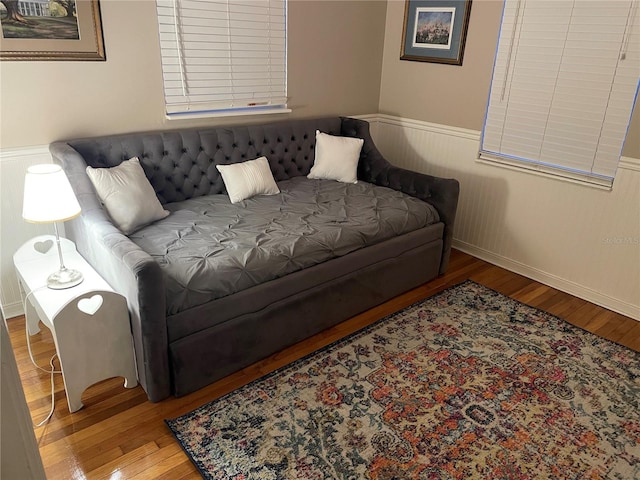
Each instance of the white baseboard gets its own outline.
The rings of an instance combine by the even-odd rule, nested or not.
[[[629,317],[640,322],[640,307],[627,303],[578,284],[505,257],[464,242],[454,239],[453,247],[468,254],[500,267],[544,284],[561,291],[603,307]]]
[[[8,304],[2,305],[2,311],[5,318],[7,319],[23,315],[24,313],[24,308],[22,302],[13,302]]]

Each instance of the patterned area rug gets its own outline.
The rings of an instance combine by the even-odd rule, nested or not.
[[[398,479],[561,479],[640,479],[640,354],[576,328],[560,319],[527,306],[472,282],[467,282],[392,315],[351,336],[179,418],[166,421],[180,443],[205,478],[242,480],[257,479]]]

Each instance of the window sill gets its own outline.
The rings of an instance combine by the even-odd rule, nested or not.
[[[483,164],[498,167],[562,181],[607,191],[611,191],[613,186],[613,179],[602,177],[592,176],[571,171],[535,163],[528,164],[523,162],[513,161],[502,158],[481,155],[476,161]]]
[[[292,109],[286,108],[269,107],[267,108],[249,108],[229,110],[209,111],[186,112],[174,113],[167,113],[165,117],[169,120],[180,120],[206,118],[237,117],[242,116],[269,115],[278,114],[284,114],[291,113]]]

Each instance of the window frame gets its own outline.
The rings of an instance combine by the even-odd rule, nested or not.
[[[640,9],[635,1],[618,2],[620,10],[628,4],[629,11],[620,44],[620,50],[617,54],[623,61],[628,57],[635,85],[630,105],[625,104],[628,111],[625,115],[624,128],[621,121],[617,120],[615,135],[621,138],[615,157],[610,155],[602,164],[608,168],[596,169],[596,160],[593,161],[589,170],[571,166],[569,162],[551,162],[540,154],[540,158],[528,158],[518,152],[518,143],[522,138],[522,145],[526,145],[530,140],[535,147],[535,134],[525,130],[528,122],[536,128],[532,120],[526,118],[530,112],[513,115],[509,121],[507,113],[512,85],[522,86],[516,82],[526,85],[530,80],[514,80],[515,62],[523,60],[517,58],[517,46],[522,34],[524,11],[520,11],[528,0],[505,0],[498,43],[495,56],[488,102],[480,138],[478,157],[479,162],[542,175],[549,177],[606,189],[612,188],[616,170],[622,156],[622,150],[629,131],[630,123],[640,88],[640,64],[638,60],[640,50],[635,41],[640,38]],[[551,100],[547,111],[542,110],[541,115],[547,114],[547,123],[552,113],[553,103],[561,103],[562,96],[556,93],[557,84],[571,58],[568,53],[565,58],[564,52],[569,48],[565,42],[555,78],[556,83],[553,87]],[[618,60],[612,72],[612,90],[616,85],[618,71],[622,71],[621,78],[628,74]],[[559,136],[544,124],[544,132],[539,143],[541,153],[547,137]],[[611,93],[602,116],[601,130],[609,126],[607,117]],[[597,137],[593,154],[597,154],[601,142],[609,141],[608,137]],[[567,36],[573,35],[572,29],[579,31],[570,15]],[[511,151],[503,146],[506,138],[507,142],[515,137],[514,147]],[[572,4],[572,16],[579,0],[564,2],[565,6]],[[625,100],[632,89],[628,84],[621,98]],[[584,132],[576,128],[573,134],[577,137]],[[517,105],[523,113],[522,105],[531,100],[526,98],[523,104]],[[533,54],[525,55],[525,59],[534,58]],[[519,65],[520,70],[532,67]],[[574,140],[574,146],[583,147]],[[531,91],[541,87],[533,85]],[[540,9],[541,2],[537,2],[536,7]],[[550,12],[551,2],[546,2]],[[582,167],[588,163],[587,156]],[[570,75],[577,75],[567,69]],[[513,136],[514,131],[521,135]],[[605,145],[611,150],[610,143]],[[514,124],[506,123],[515,120]],[[600,173],[608,169],[606,174]],[[581,121],[578,116],[577,124]],[[626,57],[627,53],[633,56]]]
[[[266,0],[264,5],[254,5],[255,10],[268,10],[266,16],[258,12],[245,11],[250,3],[246,0],[156,0],[165,117],[170,120],[291,113],[287,105],[288,49],[288,0]],[[255,15],[257,21],[263,20],[264,28],[251,30],[232,15],[242,16]],[[211,23],[203,26],[193,14],[198,8],[202,8],[203,20]],[[247,84],[241,89],[256,88],[252,91],[236,92],[240,83]],[[281,4],[280,13],[272,14],[273,4]],[[186,11],[192,23],[188,26],[182,22]],[[247,47],[258,42],[262,48],[252,50]],[[195,82],[199,82],[198,87],[189,86]],[[266,54],[265,58],[252,53]],[[238,73],[239,68],[245,71]]]

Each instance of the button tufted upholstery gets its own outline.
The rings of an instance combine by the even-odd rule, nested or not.
[[[308,174],[314,162],[315,130],[335,135],[341,135],[341,118],[334,118],[292,121],[252,126],[240,126],[120,135],[72,141],[68,143],[83,156],[87,164],[95,168],[115,166],[132,157],[138,157],[161,203],[169,203],[205,195],[226,193],[222,179],[215,165],[236,163],[265,156],[269,161],[274,178],[278,181]]]
[[[81,205],[83,214],[65,224],[66,235],[76,243],[77,250],[116,290],[127,298],[135,346],[139,381],[151,401],[160,401],[170,394],[183,395],[246,366],[251,363],[432,279],[447,268],[459,190],[457,180],[439,178],[393,167],[378,151],[370,135],[368,122],[356,119],[336,118],[292,120],[261,125],[202,128],[123,135],[55,142],[49,146],[53,161],[62,165]],[[102,207],[86,172],[86,166],[112,167],[134,156],[138,157],[160,201],[167,204],[205,195],[225,193],[224,184],[215,166],[266,156],[277,182],[307,174],[313,164],[316,129],[331,134],[363,138],[364,142],[358,166],[358,178],[366,182],[394,189],[428,202],[436,208],[441,222],[258,285],[167,317],[165,281],[160,264],[115,227]],[[169,324],[188,326],[194,333],[176,340],[169,339]]]

